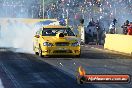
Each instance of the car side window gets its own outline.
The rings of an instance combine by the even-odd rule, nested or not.
[[[37,30],[36,35],[39,35],[39,31],[38,32]]]
[[[39,31],[39,35],[42,35],[42,28],[40,28]]]
[[[42,35],[42,28],[40,28],[36,33],[36,35]]]

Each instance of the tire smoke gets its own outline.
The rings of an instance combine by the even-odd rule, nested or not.
[[[5,25],[4,21],[2,25],[1,23],[0,38],[0,47],[6,47],[17,48],[17,51],[21,52],[25,51],[30,52],[32,52],[32,46],[33,48],[32,44],[32,40],[36,30],[34,29],[36,29],[34,25],[30,24],[27,24],[20,21],[15,20],[11,20],[9,19]]]

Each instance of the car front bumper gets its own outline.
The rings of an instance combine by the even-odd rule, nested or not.
[[[74,56],[79,55],[80,55],[81,50],[80,52],[80,46],[75,47],[71,46],[56,46],[48,47],[44,46],[40,48],[42,49],[42,55],[46,55],[44,56],[49,55],[76,55]]]

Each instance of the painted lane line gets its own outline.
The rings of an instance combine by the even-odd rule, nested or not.
[[[11,72],[7,70],[7,68],[3,65],[5,64],[0,63],[0,65],[8,77],[13,83],[15,87],[16,88],[22,88],[15,78],[11,73]]]
[[[40,73],[31,73],[29,74],[33,76],[32,77],[36,78],[35,79],[35,80],[31,82],[35,83],[37,82],[42,83],[48,83],[48,81],[47,81],[41,77]]]
[[[0,81],[0,88],[4,88],[1,78]]]

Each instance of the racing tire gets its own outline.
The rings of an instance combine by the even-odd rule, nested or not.
[[[42,55],[42,51],[40,46],[39,48],[39,52],[38,53],[40,57],[44,57],[44,55]]]
[[[39,55],[39,53],[37,52],[35,52],[35,55]]]
[[[75,56],[76,58],[80,58],[81,55],[80,54]]]
[[[33,43],[33,51],[35,51],[35,47]],[[35,55],[39,55],[39,53],[37,52],[35,52]]]
[[[81,85],[82,84],[84,84],[84,80],[83,82],[84,78],[82,77],[83,78],[77,77],[77,83]]]

